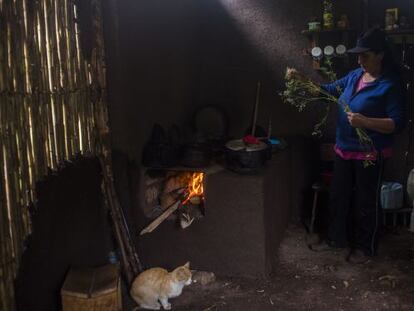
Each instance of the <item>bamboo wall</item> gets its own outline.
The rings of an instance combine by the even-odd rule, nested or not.
[[[50,170],[54,170],[65,160],[69,160],[76,154],[100,154],[102,137],[107,136],[105,94],[105,79],[100,0],[84,0],[82,6],[87,2],[90,10],[92,47],[87,59],[81,45],[81,31],[79,21],[79,9],[72,0],[0,0],[0,205],[0,310],[14,310],[13,282],[24,247],[24,240],[32,230],[27,205],[36,202],[35,183]]]

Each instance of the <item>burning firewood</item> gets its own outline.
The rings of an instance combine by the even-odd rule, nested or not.
[[[202,217],[203,199],[203,173],[192,172],[179,175],[175,175],[169,176],[162,190],[160,197],[160,206],[164,211],[161,215],[156,218],[145,228],[140,233],[140,235],[151,232],[157,228],[162,222],[168,218],[171,218],[173,213],[181,206],[181,207],[185,206],[185,211],[180,209],[178,214],[181,228],[186,228],[191,225],[195,218],[199,218]],[[150,197],[153,193],[149,192],[147,197]]]
[[[166,194],[161,195],[160,200],[160,205],[163,210],[165,210],[170,206],[176,202],[176,198],[171,194],[170,193],[166,193]]]
[[[168,178],[165,184],[163,191],[163,193],[170,193],[175,191],[181,188],[186,187],[187,187],[188,183],[188,177],[184,175],[185,176],[179,175],[175,175],[177,176],[172,176]]]
[[[173,204],[177,199],[177,194],[181,194],[187,187],[188,181],[188,177],[180,176],[170,176],[167,180],[164,186],[164,188],[161,195],[160,196],[160,204],[162,208],[162,209],[166,209]]]
[[[161,195],[160,200],[160,204],[163,210],[165,210],[170,206],[173,204],[182,196],[186,189],[186,187],[182,187],[174,189],[170,192],[166,193],[166,192]]]
[[[168,218],[168,216],[172,214],[175,210],[177,210],[181,202],[181,200],[177,200],[176,202],[167,209],[158,217],[153,221],[139,233],[142,235],[146,233],[149,233],[156,229],[164,220]]]

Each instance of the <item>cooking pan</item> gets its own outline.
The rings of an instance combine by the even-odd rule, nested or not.
[[[236,140],[231,140],[225,144],[225,152],[226,164],[229,169],[238,173],[242,173],[249,174],[256,173],[265,163],[271,156],[271,150],[269,147],[269,145],[261,141],[257,144],[245,144],[241,138]]]

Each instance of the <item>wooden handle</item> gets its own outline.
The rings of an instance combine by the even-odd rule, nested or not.
[[[260,98],[260,94],[261,84],[259,80],[257,83],[256,98],[254,110],[252,125],[251,135],[254,136],[255,134],[256,125],[257,119],[258,109]]]

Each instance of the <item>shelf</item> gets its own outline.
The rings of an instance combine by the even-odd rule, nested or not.
[[[386,31],[387,36],[396,44],[414,44],[414,29],[396,29],[394,30]]]
[[[345,29],[339,28],[335,28],[333,29],[329,29],[311,30],[303,30],[300,32],[304,35],[310,36],[322,34],[341,33],[354,32],[357,30],[350,28],[343,28]]]
[[[396,29],[394,30],[389,30],[385,31],[388,36],[403,35],[414,35],[414,29]]]
[[[335,28],[331,29],[309,30],[301,30],[301,34],[306,36],[309,42],[308,49],[306,54],[310,54],[310,50],[314,47],[318,46],[322,48],[327,45],[336,46],[339,44],[343,44],[348,48],[351,44],[355,37],[356,29],[350,28]],[[321,64],[319,60],[312,59],[312,66],[314,70],[320,70]],[[345,67],[349,66],[349,62],[348,57],[344,56],[345,57],[339,57],[342,59],[342,63]],[[339,59],[337,56],[336,59]]]

